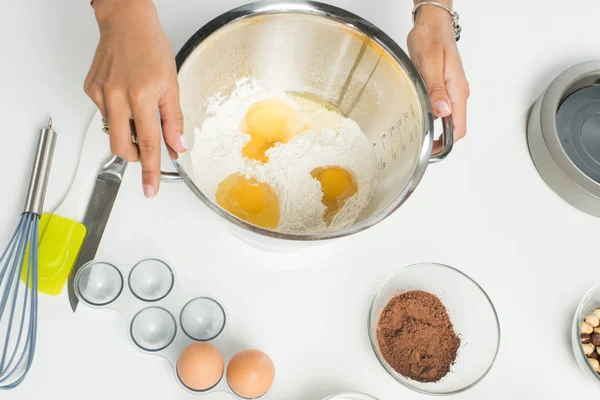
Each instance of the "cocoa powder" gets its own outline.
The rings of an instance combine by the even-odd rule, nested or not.
[[[437,382],[448,373],[455,360],[460,343],[460,339],[455,332],[446,309],[442,302],[435,295],[422,291],[409,291],[392,298],[382,312],[377,328],[377,341],[383,357],[391,367],[401,375],[420,382]]]

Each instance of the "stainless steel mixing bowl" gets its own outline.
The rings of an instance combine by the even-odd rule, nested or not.
[[[189,152],[174,162],[178,174],[202,202],[233,227],[233,232],[258,245],[284,244],[288,247],[304,243],[343,237],[366,229],[381,221],[403,204],[417,186],[430,162],[441,160],[450,152],[453,142],[452,123],[445,118],[440,151],[432,154],[434,116],[426,88],[416,68],[401,48],[388,36],[369,22],[344,10],[329,5],[308,1],[269,1],[249,4],[230,11],[211,21],[192,36],[177,55],[181,100],[185,123],[185,138],[191,149],[194,144],[194,127],[200,127],[207,116],[207,100],[218,92],[227,98],[235,88],[235,82],[244,77],[255,78],[261,86],[274,90],[300,92],[315,96],[334,105],[346,116],[356,121],[373,144],[380,164],[380,177],[377,190],[368,206],[352,226],[339,231],[301,235],[280,233],[252,225],[226,212],[213,202],[194,182],[202,177],[195,176]]]

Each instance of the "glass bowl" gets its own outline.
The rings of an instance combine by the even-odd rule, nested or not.
[[[374,298],[368,318],[368,333],[374,353],[385,370],[400,383],[417,392],[433,395],[449,395],[464,391],[474,386],[489,372],[496,358],[500,342],[500,327],[496,311],[491,301],[483,289],[473,280],[457,269],[444,265],[432,263],[424,263],[406,267],[388,277],[379,287]],[[437,382],[425,383],[410,379],[396,372],[386,361],[380,351],[377,340],[377,326],[382,312],[391,299],[397,295],[411,290],[421,290],[436,295],[446,307],[455,331],[459,335],[461,342],[455,362],[447,375]]]
[[[600,375],[596,372],[593,369],[589,363],[582,347],[580,338],[581,332],[581,323],[585,317],[593,312],[596,308],[600,307],[600,283],[598,283],[587,292],[580,302],[577,308],[573,319],[571,341],[575,358],[581,370],[587,377],[600,384]]]

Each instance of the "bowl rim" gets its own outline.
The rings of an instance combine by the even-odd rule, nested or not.
[[[373,352],[381,365],[388,374],[404,386],[412,390],[422,394],[438,396],[446,396],[461,393],[473,387],[486,377],[494,365],[498,355],[501,341],[501,332],[500,323],[496,309],[487,292],[473,279],[463,272],[458,269],[445,264],[433,262],[423,262],[405,266],[389,275],[382,282],[378,287],[373,298],[368,314],[367,325],[367,332]],[[441,393],[432,392],[418,388],[409,383],[411,378],[407,378],[406,382],[399,379],[392,373],[393,369],[383,358],[378,348],[377,339],[372,334],[372,326],[371,321],[375,311],[375,305],[384,287],[394,278],[398,275],[410,269],[421,267],[426,265],[445,269],[459,274],[475,285],[481,292],[487,301],[493,313],[496,325],[497,339],[494,356],[486,370],[473,382],[459,389]]]
[[[573,320],[573,329],[572,331],[576,333],[572,338],[572,342],[575,340],[577,345],[572,347],[577,347],[579,356],[586,361],[586,368],[594,378],[592,378],[600,382],[600,374],[592,369],[591,365],[587,362],[587,358],[588,358],[583,349],[580,338],[581,336],[581,331],[582,313],[584,306],[591,295],[595,291],[600,288],[600,282],[598,282],[589,289],[582,298],[579,303],[576,309]],[[574,354],[576,358],[578,354]]]

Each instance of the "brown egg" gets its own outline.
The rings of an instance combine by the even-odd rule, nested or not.
[[[223,374],[224,368],[224,362],[222,356],[214,346],[208,343],[192,343],[181,352],[177,364],[177,373],[182,383],[190,389],[197,391],[204,391],[212,388],[219,382]]]
[[[245,350],[235,355],[229,363],[227,370],[227,378],[230,388],[239,396],[248,399],[254,399],[265,395],[270,389],[273,383],[275,372],[274,365],[270,358],[264,353],[258,350]]]

